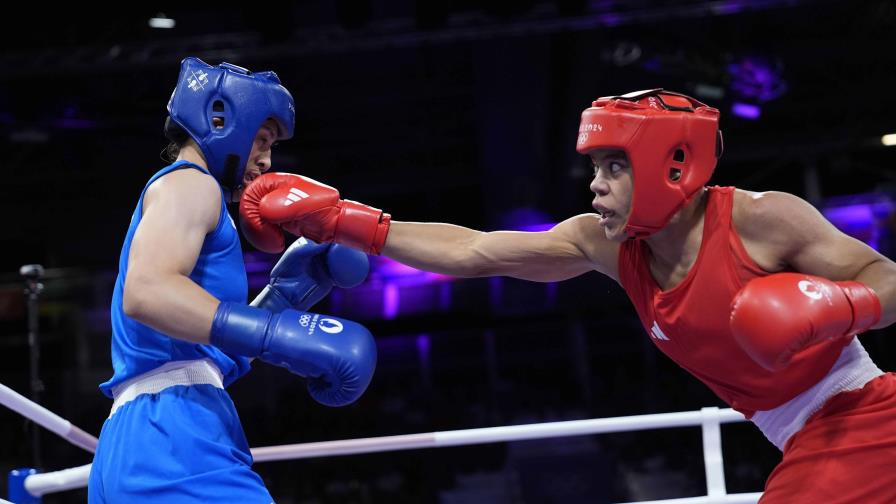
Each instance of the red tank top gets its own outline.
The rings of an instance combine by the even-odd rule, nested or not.
[[[680,283],[667,291],[662,291],[649,270],[650,251],[646,243],[638,239],[622,243],[619,255],[619,276],[621,284],[633,302],[640,319],[655,345],[678,364],[702,381],[730,406],[750,417],[755,411],[772,409],[790,400],[819,381],[831,368],[848,340],[844,339],[816,345],[797,355],[787,369],[772,374],[756,364],[740,348],[734,340],[729,327],[730,305],[736,293],[751,279],[770,274],[759,267],[748,255],[731,222],[735,187],[708,187],[703,236],[696,261]]]

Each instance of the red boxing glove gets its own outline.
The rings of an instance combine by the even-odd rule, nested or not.
[[[855,335],[868,329],[881,319],[881,306],[878,297],[868,286],[856,281],[834,282],[823,278],[797,273],[780,273],[752,280],[736,295],[732,303],[730,324],[734,338],[754,361],[768,370],[778,370],[786,366],[795,354],[817,343],[830,339]]]
[[[240,223],[246,238],[257,248],[268,253],[278,253],[284,251],[285,243],[281,230],[319,242],[336,242],[372,254],[379,254],[383,248],[388,231],[391,217],[380,210],[349,200],[341,200],[336,189],[309,178],[287,173],[267,173],[256,178],[245,190],[240,202]]]

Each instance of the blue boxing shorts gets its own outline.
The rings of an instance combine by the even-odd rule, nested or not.
[[[92,504],[109,503],[191,503],[230,502],[271,504],[273,500],[260,477],[251,469],[252,459],[247,442],[232,401],[223,388],[220,372],[209,360],[173,362],[140,376],[116,389],[115,400],[110,416],[103,425],[88,484],[88,502]]]

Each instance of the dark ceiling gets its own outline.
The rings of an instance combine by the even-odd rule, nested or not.
[[[275,69],[297,100],[297,137],[278,148],[277,169],[303,173],[339,187],[346,196],[378,205],[407,220],[451,220],[476,227],[499,227],[504,213],[517,208],[535,208],[556,220],[588,209],[587,172],[573,148],[579,113],[597,96],[653,87],[684,91],[722,109],[727,150],[714,182],[805,193],[807,176],[817,181],[811,198],[873,190],[891,182],[894,154],[874,140],[896,129],[894,32],[896,8],[890,1],[845,2],[792,0],[660,1],[567,0],[502,2],[353,0],[332,2],[273,2],[234,9],[193,6],[159,9],[178,23],[173,30],[151,29],[146,22],[156,8],[123,13],[82,7],[54,7],[54,16],[20,16],[19,24],[0,33],[4,49],[0,59],[0,164],[5,170],[4,205],[26,218],[8,227],[5,238],[29,256],[51,263],[111,263],[137,194],[150,174],[162,166],[157,153],[164,147],[161,126],[181,58],[192,54],[213,63],[225,60],[254,69]],[[43,222],[62,217],[79,223],[59,230],[59,236],[42,236]],[[729,113],[735,101],[759,107],[759,120],[748,120]],[[35,204],[34,193],[54,195]]]

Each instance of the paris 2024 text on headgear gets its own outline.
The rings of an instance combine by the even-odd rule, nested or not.
[[[624,231],[632,238],[643,238],[663,228],[675,213],[689,202],[708,181],[722,152],[722,137],[719,128],[719,111],[685,95],[657,88],[618,96],[600,97],[582,113],[577,148],[578,153],[587,154],[596,149],[624,150],[632,167],[633,183],[631,210]]]

